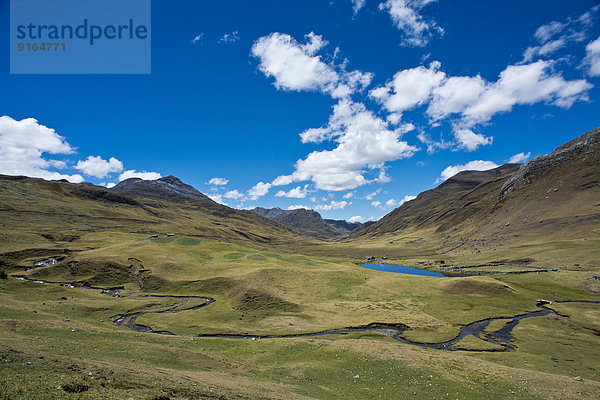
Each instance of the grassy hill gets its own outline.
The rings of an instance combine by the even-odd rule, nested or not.
[[[0,227],[2,227],[0,251],[11,251],[33,247],[47,247],[57,243],[72,242],[87,232],[131,232],[162,236],[166,233],[261,243],[275,243],[299,240],[299,235],[284,227],[250,212],[235,210],[209,200],[173,199],[145,195],[141,192],[125,195],[115,191],[87,184],[74,184],[22,177],[0,176]]]

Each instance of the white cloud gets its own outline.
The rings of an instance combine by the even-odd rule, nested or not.
[[[244,195],[237,190],[230,190],[232,191],[227,191],[227,192],[223,194],[223,198],[232,199],[238,200],[244,198]]]
[[[107,161],[103,159],[99,156],[89,156],[84,162],[80,160],[74,168],[80,170],[86,175],[93,176],[99,178],[104,178],[110,173],[114,173],[123,171],[123,163],[116,158],[112,157]]]
[[[435,120],[441,119],[455,113],[460,113],[468,106],[476,102],[486,89],[486,83],[482,77],[478,75],[473,77],[463,76],[455,77],[451,77],[443,81],[441,85],[433,88],[432,93],[432,99],[427,109],[427,114]]]
[[[255,186],[250,189],[247,193],[251,200],[256,200],[261,197],[267,194],[272,185],[270,183],[258,182]]]
[[[547,56],[564,47],[571,42],[583,42],[587,37],[587,31],[592,26],[593,20],[593,14],[597,12],[600,8],[598,5],[576,18],[567,18],[565,22],[553,21],[538,28],[534,35],[535,39],[541,44],[528,47],[523,54],[525,63],[537,58]]]
[[[353,8],[353,11],[355,15],[365,6],[366,0],[351,0]]]
[[[385,107],[384,108],[395,115],[394,120],[398,121],[400,113],[425,103],[430,99],[433,89],[438,87],[447,75],[443,72],[439,71],[441,64],[435,61],[430,64],[429,68],[425,68],[424,66],[403,70],[396,73],[391,81],[387,82],[385,86],[378,87],[370,91],[370,96]]]
[[[59,160],[49,160],[43,157],[43,153],[52,154],[71,154],[75,152],[68,142],[53,129],[40,124],[36,119],[30,118],[17,121],[8,116],[1,116],[0,121],[0,173],[11,175],[21,175],[52,180],[66,179],[74,183],[83,182],[83,178],[80,174],[69,175],[51,171],[49,167],[64,168],[67,164]]]
[[[530,159],[531,155],[531,152],[525,153],[522,152],[514,155],[510,158],[508,162],[511,163],[521,163],[525,162]]]
[[[239,34],[237,30],[236,31],[232,31],[234,32],[224,34],[219,40],[219,42],[224,43],[234,43],[238,41],[239,39]]]
[[[481,145],[490,144],[492,139],[473,132],[473,127],[487,122],[496,114],[510,111],[516,105],[532,105],[540,102],[568,109],[575,101],[588,101],[588,90],[594,86],[583,79],[566,81],[560,73],[553,70],[556,63],[548,61],[538,61],[534,63],[515,65],[510,65],[503,70],[495,82],[488,82],[479,75],[450,77],[440,70],[440,62],[434,61],[426,68],[422,66],[397,72],[392,80],[385,85],[370,91],[370,96],[382,105],[393,116],[392,121],[399,121],[399,115],[404,111],[427,104],[426,114],[430,117],[430,126],[437,127],[442,119],[456,117],[453,123],[456,146],[471,151]],[[420,132],[418,138],[428,146],[428,154],[448,147],[453,143],[432,140],[428,133]],[[305,132],[303,139],[316,142],[326,139],[330,133],[327,129],[319,128],[318,130]]]
[[[563,108],[568,108],[576,101],[587,100],[587,91],[593,86],[584,80],[578,80],[566,81],[560,74],[551,72],[552,63],[547,61],[538,61],[534,63],[522,65],[510,65],[500,73],[500,78],[495,83],[487,85],[486,89],[476,101],[465,108],[462,113],[465,120],[471,124],[489,121],[495,113],[510,111],[514,105],[531,105],[542,101]]]
[[[311,208],[307,206],[301,205],[291,205],[289,206],[288,206],[287,210],[295,210],[302,209],[311,210]]]
[[[342,196],[345,199],[349,199],[354,197],[355,193],[352,191],[349,192]]]
[[[229,180],[224,178],[213,177],[206,183],[209,185],[221,186],[226,185],[228,184]]]
[[[382,204],[381,201],[374,201],[370,203],[372,204],[371,205],[376,208],[382,208]]]
[[[437,0],[388,0],[378,6],[380,10],[384,10],[388,12],[396,28],[402,31],[404,35],[402,44],[413,46],[425,46],[434,31],[443,35],[443,29],[437,26],[435,22],[427,20],[420,14],[421,9],[428,4],[435,2]]]
[[[362,223],[364,219],[363,218],[362,216],[353,216],[346,220],[350,223]]]
[[[567,42],[564,38],[556,39],[557,40],[550,41],[540,46],[535,46],[529,47],[524,51],[523,56],[523,62],[529,62],[536,58],[541,57],[547,56],[566,46]]]
[[[278,32],[274,32],[266,36],[259,38],[252,46],[252,54],[259,59],[259,68],[266,76],[275,78],[274,85],[279,89],[298,91],[319,91],[330,95],[335,98],[339,98],[347,96],[358,90],[362,90],[371,83],[373,74],[357,71],[345,72],[345,64],[338,66],[324,62],[321,56],[317,54],[328,42],[318,35],[312,32],[305,36],[305,43],[300,43],[289,35]]]
[[[399,207],[405,203],[405,202],[413,200],[417,197],[415,196],[406,195],[402,200],[398,201],[394,199],[393,198],[388,200],[385,204],[386,208],[397,207]]]
[[[308,193],[307,189],[308,185],[303,186],[305,187],[298,186],[286,192],[286,191],[281,190],[277,192],[276,197],[298,198],[304,198],[306,197]]]
[[[600,36],[586,45],[586,56],[584,59],[584,65],[588,68],[588,72],[589,76],[596,77],[600,76]]]
[[[382,191],[381,187],[374,192],[370,193],[364,196],[366,200],[371,200]]]
[[[443,150],[449,148],[454,144],[451,142],[447,142],[442,138],[438,141],[433,140],[430,135],[424,132],[420,132],[417,137],[421,142],[427,145],[427,154],[431,155],[432,154],[439,150]]]
[[[541,43],[545,43],[551,39],[555,35],[563,31],[566,26],[566,24],[557,21],[553,21],[549,23],[538,27],[534,35],[537,40]]]
[[[475,160],[467,163],[463,165],[459,165],[449,166],[442,171],[440,177],[436,182],[444,181],[460,172],[468,170],[481,171],[497,168],[499,166],[491,161]]]
[[[388,123],[376,116],[361,103],[355,103],[348,99],[342,99],[334,107],[334,111],[327,125],[317,129],[303,132],[301,136],[303,142],[321,142],[327,140],[334,140],[338,145],[332,150],[313,151],[304,159],[297,161],[296,166],[296,171],[292,174],[294,181],[312,180],[318,189],[333,191],[350,190],[370,182],[364,175],[367,169],[371,170],[384,168],[384,162],[411,157],[418,149],[401,140],[399,132],[388,128]]]
[[[467,150],[468,151],[472,151],[476,150],[479,146],[483,145],[487,145],[492,143],[493,139],[492,137],[487,137],[481,134],[475,134],[472,130],[468,129],[456,129],[454,133],[456,138],[458,142],[458,146]]]
[[[223,199],[223,195],[216,193],[212,193],[214,194],[207,194],[208,197],[214,201],[223,205],[229,206],[228,205]]]
[[[333,210],[342,209],[351,204],[353,203],[351,202],[343,201],[337,202],[332,200],[329,204],[315,206],[316,211],[317,210],[322,210],[326,211]]]
[[[115,185],[116,187],[116,183],[110,182],[106,183],[103,183],[100,185],[104,186],[109,189],[114,187]]]
[[[279,176],[271,183],[273,187],[274,186],[284,186],[289,184],[293,182],[293,178],[292,175],[283,175]]]
[[[328,43],[320,36],[313,33],[305,36],[306,40],[304,44],[299,43],[288,34],[274,32],[257,40],[252,47],[252,54],[260,59],[259,69],[268,77],[275,77],[274,85],[279,89],[286,89],[299,91],[304,90],[319,90],[325,92],[331,92],[336,89],[339,78],[334,69],[323,61],[320,56],[315,53]]]
[[[145,172],[147,171],[140,172],[133,170],[127,170],[125,171],[119,175],[118,180],[121,181],[132,178],[139,178],[145,180],[156,180],[162,177],[161,176],[160,174],[156,172]]]
[[[196,44],[198,43],[202,44],[202,40],[204,36],[204,33],[200,33],[194,37],[191,41],[192,44]]]

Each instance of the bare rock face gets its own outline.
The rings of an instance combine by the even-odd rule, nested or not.
[[[600,128],[599,128],[586,133],[578,138],[559,147],[550,154],[536,158],[523,165],[515,175],[511,176],[503,186],[498,197],[501,199],[509,193],[520,189],[527,185],[531,184],[551,170],[572,159],[577,155],[600,143]]]
[[[191,186],[184,183],[179,179],[173,176],[169,176],[154,180],[143,180],[139,178],[132,178],[122,181],[110,190],[127,195],[134,195],[146,197],[151,197],[174,201],[182,200],[208,201],[212,202],[212,200]]]

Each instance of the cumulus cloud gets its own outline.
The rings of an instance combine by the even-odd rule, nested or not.
[[[376,116],[361,103],[356,103],[348,99],[342,99],[334,106],[334,110],[327,125],[301,133],[301,138],[304,143],[310,142],[319,143],[327,140],[336,142],[338,146],[331,150],[315,151],[297,162],[295,171],[292,175],[294,181],[312,180],[318,189],[333,191],[350,190],[373,181],[364,177],[366,170],[383,169],[385,162],[410,157],[419,149],[400,139],[400,132],[389,129],[387,122]],[[384,174],[379,176],[384,180],[388,177]]]
[[[526,153],[521,152],[521,153],[516,154],[511,157],[508,162],[511,163],[521,163],[525,162],[530,159],[531,155],[531,153],[530,152]]]
[[[472,151],[476,150],[479,146],[483,145],[487,145],[492,143],[493,139],[492,137],[487,137],[481,134],[475,134],[472,130],[468,129],[456,129],[454,133],[455,133],[455,137],[459,143],[458,146],[467,150],[468,151]]]
[[[413,108],[427,105],[426,113],[429,117],[431,126],[438,126],[440,121],[447,118],[453,118],[454,146],[470,151],[492,142],[492,138],[474,132],[473,127],[486,123],[496,114],[511,111],[515,105],[531,105],[542,102],[563,108],[570,108],[575,101],[588,101],[588,91],[594,86],[583,79],[566,81],[560,73],[554,71],[554,61],[539,61],[527,64],[510,65],[503,70],[496,81],[487,81],[479,75],[473,76],[448,76],[441,69],[441,64],[435,60],[427,68],[422,66],[408,69],[397,72],[391,81],[370,91],[370,96],[396,119],[404,112]],[[421,132],[417,137],[428,146],[428,154],[446,148],[452,144],[444,141],[434,141],[427,133]],[[316,141],[327,138],[328,130],[321,128],[305,132],[303,139],[307,141]]]
[[[483,93],[474,103],[467,106],[463,112],[464,119],[471,123],[487,122],[497,113],[509,111],[516,105],[531,105],[539,102],[543,102],[564,108],[569,108],[574,102],[588,100],[587,91],[593,86],[584,79],[567,81],[559,74],[551,71],[552,63],[547,61],[538,61],[530,64],[509,66],[500,73],[500,78],[495,83],[488,85]]]
[[[237,42],[239,39],[239,34],[237,30],[230,33],[227,33],[222,36],[219,40],[220,43],[227,43],[225,44],[233,43]]]
[[[460,172],[468,170],[481,171],[497,168],[498,165],[491,161],[475,160],[467,163],[463,165],[459,165],[449,166],[442,171],[440,177],[437,179],[436,183],[444,181]]]
[[[227,192],[223,194],[223,198],[238,200],[243,199],[245,196],[237,190],[230,190],[232,191],[227,191]]]
[[[216,177],[212,177],[207,183],[209,185],[220,186],[227,185],[229,181],[228,179]]]
[[[286,191],[281,190],[276,193],[276,197],[298,198],[306,198],[306,197],[308,193],[308,185],[303,186],[305,187],[298,186],[286,192]]]
[[[0,173],[10,175],[21,175],[52,180],[66,179],[73,183],[83,182],[83,177],[78,174],[71,175],[50,171],[49,168],[65,168],[66,162],[44,158],[44,154],[63,155],[72,154],[74,150],[67,141],[54,130],[38,123],[37,119],[29,118],[18,121],[4,115],[0,119]]]
[[[262,182],[259,182],[247,192],[248,196],[249,196],[250,200],[256,200],[261,197],[267,194],[272,185],[269,183],[265,183],[261,181]]]
[[[584,59],[584,65],[587,67],[589,76],[596,77],[600,76],[600,37],[599,37],[586,45],[586,56]]]
[[[278,32],[274,32],[266,36],[259,38],[252,46],[252,54],[259,59],[259,69],[268,77],[273,77],[275,88],[296,91],[319,91],[330,95],[336,98],[347,96],[357,90],[361,90],[371,82],[373,74],[356,71],[346,72],[343,65],[338,66],[325,62],[318,53],[328,42],[319,35],[312,32],[306,35],[304,43],[300,43],[289,35]]]
[[[380,201],[375,201],[371,202],[371,205],[376,208],[381,208],[382,206],[382,202]]]
[[[353,203],[351,202],[343,201],[337,202],[332,200],[329,204],[319,205],[315,206],[316,211],[317,210],[321,210],[326,211],[333,210],[342,209],[351,204]]]
[[[293,182],[293,178],[292,175],[283,175],[279,176],[271,183],[273,187],[274,186],[284,186],[289,184]]]
[[[433,89],[438,87],[447,75],[443,72],[439,71],[441,65],[438,61],[433,61],[428,68],[421,66],[400,71],[395,74],[392,80],[386,83],[386,85],[378,87],[370,91],[370,96],[382,105],[388,110],[397,116],[402,114],[405,111],[427,102],[431,97]]]
[[[147,172],[145,171],[139,172],[135,170],[127,170],[125,171],[119,175],[118,180],[121,181],[132,178],[139,178],[143,180],[156,180],[162,177],[161,176],[160,174],[156,172]]]
[[[403,32],[403,37],[402,44],[405,45],[422,47],[426,45],[433,33],[443,34],[444,30],[434,22],[423,17],[420,12],[423,7],[438,0],[388,0],[379,5],[379,9],[388,12],[396,28]]]
[[[342,196],[345,199],[349,199],[354,197],[355,193],[352,191],[349,192]]]
[[[362,216],[353,216],[346,220],[350,223],[362,223],[364,219],[363,218]]]
[[[99,178],[104,178],[110,173],[115,173],[123,171],[123,163],[116,158],[112,157],[107,161],[103,159],[99,156],[89,156],[85,161],[79,161],[74,168],[79,170],[87,175],[92,176]]]

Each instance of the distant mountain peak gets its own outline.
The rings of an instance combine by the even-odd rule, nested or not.
[[[302,208],[293,210],[283,210],[279,207],[268,209],[260,207],[256,207],[250,211],[269,219],[294,230],[304,235],[325,239],[337,238],[348,234],[363,224],[349,223],[345,221],[331,220],[324,220],[317,211]]]
[[[181,200],[212,201],[211,199],[190,185],[184,183],[177,177],[171,175],[169,176],[160,178],[156,180],[145,180],[138,178],[132,178],[124,180],[110,190],[127,195],[135,195],[145,197],[151,197],[174,201]]]

